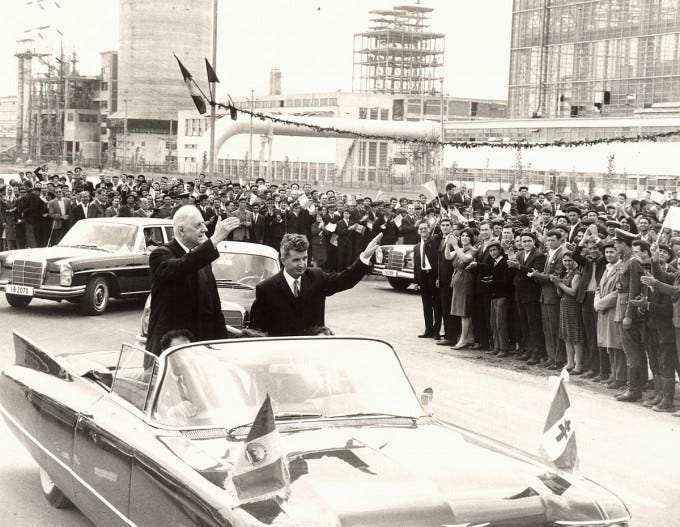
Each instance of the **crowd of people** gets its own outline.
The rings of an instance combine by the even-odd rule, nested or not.
[[[651,380],[654,389],[643,403],[658,411],[672,411],[680,351],[680,239],[661,225],[670,208],[678,205],[677,193],[648,192],[639,199],[629,200],[625,194],[594,196],[562,196],[550,191],[533,194],[524,185],[500,197],[480,195],[450,182],[438,197],[422,193],[416,200],[378,194],[375,199],[313,189],[310,184],[267,183],[262,177],[254,181],[208,180],[202,175],[192,180],[166,176],[150,178],[140,175],[101,175],[98,182],[90,181],[79,168],[60,177],[42,166],[6,183],[0,178],[0,218],[3,249],[53,245],[81,218],[127,216],[171,218],[181,206],[192,204],[198,208],[211,236],[218,222],[229,217],[239,218],[239,226],[229,233],[228,239],[265,244],[278,250],[285,234],[304,235],[311,246],[310,265],[329,271],[341,271],[357,260],[374,236],[382,234],[382,245],[403,244],[413,246],[413,270],[422,300],[425,330],[420,337],[436,339],[439,345],[484,350],[506,360],[517,360],[555,370],[563,368],[617,391],[618,401],[639,401]]]

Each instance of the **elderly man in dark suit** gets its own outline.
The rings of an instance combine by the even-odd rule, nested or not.
[[[175,329],[187,329],[199,340],[226,338],[227,332],[216,284],[210,263],[220,257],[216,246],[241,224],[237,218],[229,218],[219,221],[211,238],[206,237],[207,228],[199,210],[193,206],[186,206],[179,209],[173,219],[174,240],[151,252],[149,260],[151,275],[151,306],[146,350],[157,355],[161,353],[160,340],[168,331]]]
[[[353,264],[341,272],[335,273],[327,273],[318,268],[307,267],[309,243],[305,235],[288,233],[284,236],[281,243],[280,252],[283,269],[278,273],[260,283],[256,288],[256,297],[251,310],[250,328],[264,332],[269,337],[307,335],[313,328],[325,326],[325,301],[326,297],[355,286],[366,273],[372,256],[379,247],[382,235],[376,236]]]

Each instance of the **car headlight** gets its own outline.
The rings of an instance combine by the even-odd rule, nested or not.
[[[70,286],[72,283],[73,272],[71,266],[68,264],[60,264],[60,286]]]
[[[378,249],[375,253],[375,262],[379,264],[383,263],[384,259],[384,255],[382,249]]]

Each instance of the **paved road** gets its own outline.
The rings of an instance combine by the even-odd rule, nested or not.
[[[360,334],[383,337],[394,344],[416,389],[433,386],[435,414],[465,427],[488,435],[536,454],[549,402],[547,375],[542,369],[522,367],[471,352],[439,353],[442,349],[433,342],[415,338],[422,328],[419,296],[412,291],[398,292],[391,290],[384,281],[365,281],[352,291],[333,296],[327,304],[327,323],[339,334]],[[680,525],[680,419],[650,411],[637,404],[627,405],[613,401],[610,392],[577,378],[569,386],[579,451],[581,472],[617,492],[630,508],[636,526]],[[11,329],[22,331],[47,347],[67,347],[74,351],[94,349],[117,349],[121,342],[132,340],[137,330],[142,304],[131,302],[114,302],[110,311],[102,317],[82,318],[74,305],[36,301],[24,312],[12,309],[0,297],[0,368],[12,363]],[[18,443],[9,436],[5,426],[0,427],[0,525],[27,526],[90,526],[89,522],[76,511],[58,511],[52,510],[40,494],[36,466]]]

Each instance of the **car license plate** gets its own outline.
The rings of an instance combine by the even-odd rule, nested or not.
[[[11,284],[5,285],[5,292],[12,294],[26,296],[34,296],[34,288],[29,286],[24,286]]]
[[[396,277],[397,275],[397,271],[395,270],[383,270],[383,275],[389,277]]]

